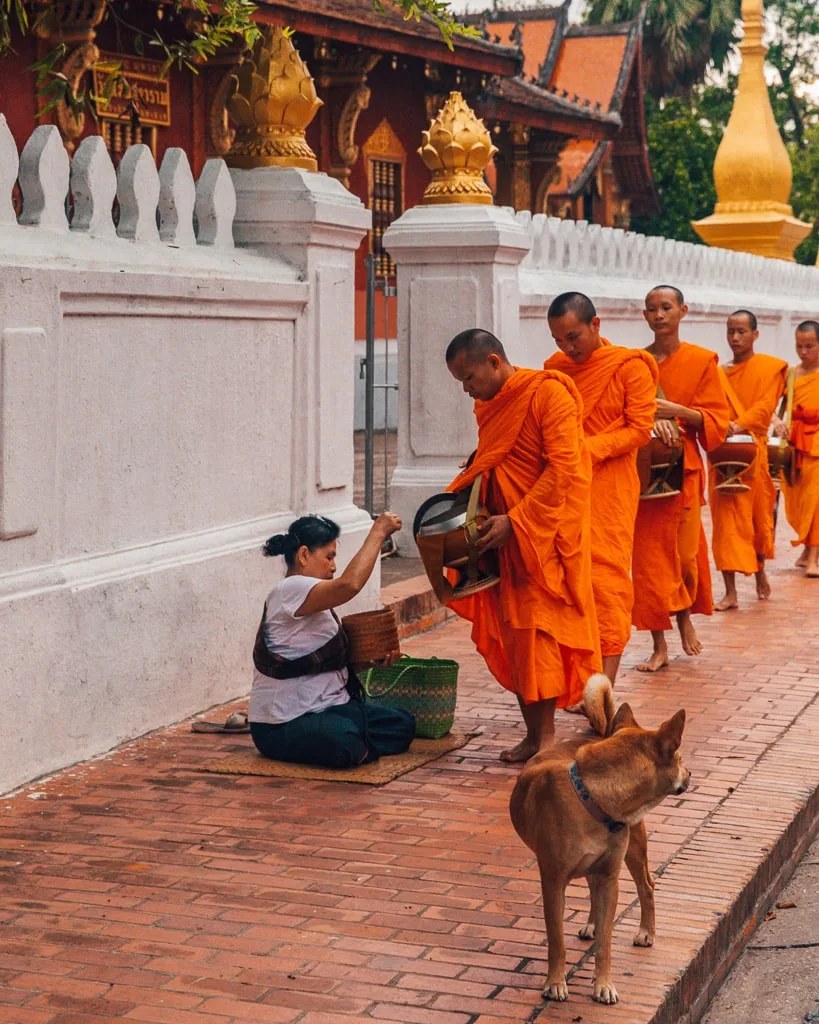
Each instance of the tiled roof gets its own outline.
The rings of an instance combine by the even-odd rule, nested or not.
[[[498,45],[479,37],[455,36],[453,52],[449,50],[436,25],[425,16],[418,22],[405,19],[397,9],[386,3],[383,12],[374,12],[372,0],[258,0],[260,20],[285,23],[296,30],[319,35],[324,33],[338,40],[420,56],[476,70],[484,70],[495,74],[513,75],[518,72],[522,59],[519,48],[511,45]]]
[[[600,103],[605,110],[619,111],[622,105],[623,91],[633,63],[640,29],[635,21],[623,25],[571,27],[565,34],[549,84],[574,95]]]
[[[541,69],[546,59],[551,41],[554,37],[557,23],[556,18],[546,20],[529,20],[521,22],[509,21],[494,22],[486,26],[489,39],[504,44],[510,44],[515,36],[519,36],[519,44],[523,52],[523,73],[526,78],[539,78]]]
[[[561,152],[558,166],[559,176],[547,190],[549,195],[575,195],[584,187],[589,177],[595,170],[610,147],[611,143],[607,142],[598,143],[591,140],[571,140]]]
[[[594,138],[610,137],[622,125],[618,113],[611,113],[561,97],[531,82],[519,78],[499,79],[487,88],[487,103],[491,105],[492,101],[510,104],[546,115],[550,121],[545,126],[559,131],[563,128],[567,134],[572,134],[572,125],[584,122],[590,127],[590,136]],[[530,122],[535,127],[534,121],[530,117]]]

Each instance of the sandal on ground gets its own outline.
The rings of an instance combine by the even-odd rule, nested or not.
[[[201,720],[194,721],[191,726],[191,731],[197,733],[218,733],[245,734],[250,732],[247,713],[235,712],[228,716],[224,723],[212,722]]]

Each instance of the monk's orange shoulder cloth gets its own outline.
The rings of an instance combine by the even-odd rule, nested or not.
[[[705,473],[699,446],[708,452],[719,446],[726,438],[730,424],[730,411],[719,373],[718,358],[715,352],[682,341],[678,350],[659,364],[660,383],[667,400],[699,411],[703,417],[703,426],[699,430],[688,424],[680,423],[684,446],[685,468],[683,502],[684,508],[690,508],[697,502],[704,504],[705,486]]]
[[[492,616],[516,628],[537,628],[569,648],[593,651],[599,647],[592,592],[589,541],[589,492],[592,468],[583,444],[582,401],[573,381],[555,370],[517,369],[491,401],[475,403],[479,445],[471,464],[449,485],[450,492],[468,488],[479,473],[483,473],[482,499],[492,514],[508,514],[513,524],[513,538],[499,550],[501,585],[451,605],[458,614],[475,622],[491,609]]]
[[[656,384],[659,374],[657,362],[644,349],[635,349],[612,345],[607,339],[601,337],[602,347],[596,350],[585,363],[578,364],[561,352],[554,353],[544,364],[544,369],[552,369],[566,374],[575,382],[583,400],[585,422],[593,414],[615,374],[627,363],[637,361],[647,366]]]
[[[777,404],[784,391],[788,366],[785,361],[762,353],[757,353],[741,364],[729,364],[722,368],[729,385],[726,392],[731,408],[732,419],[754,436],[767,438],[771,420]],[[733,400],[734,395],[738,399],[738,403]]]
[[[535,393],[547,378],[562,380],[562,375],[554,372],[515,368],[515,372],[504,384],[498,393],[489,401],[475,401],[474,408],[478,429],[478,447],[470,464],[449,484],[448,491],[459,491],[469,487],[479,473],[485,474],[499,464],[512,449],[530,409]]]

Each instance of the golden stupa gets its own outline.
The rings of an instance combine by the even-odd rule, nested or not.
[[[484,124],[473,112],[459,91],[452,91],[439,113],[422,136],[422,145],[417,151],[432,174],[432,179],[424,193],[422,204],[493,204],[492,192],[483,177],[484,170],[497,151]]]
[[[745,34],[740,47],[742,63],[732,112],[715,160],[714,177],[718,199],[713,215],[691,224],[706,243],[713,246],[791,261],[796,247],[810,232],[812,226],[795,218],[789,201],[792,182],[791,162],[773,115],[764,74],[764,58],[768,48],[763,45],[764,17],[763,0],[741,0]]]
[[[230,166],[241,168],[277,166],[317,170],[317,160],[305,137],[306,129],[322,104],[316,93],[314,82],[288,35],[278,26],[268,26],[257,40],[249,56],[241,63],[235,74],[235,86],[228,104],[230,113],[237,123],[236,137],[225,159]]]

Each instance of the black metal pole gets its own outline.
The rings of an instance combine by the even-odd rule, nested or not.
[[[365,359],[365,480],[364,489],[366,510],[372,515],[374,510],[374,371],[375,347],[375,262],[373,253],[366,256],[366,336]]]

